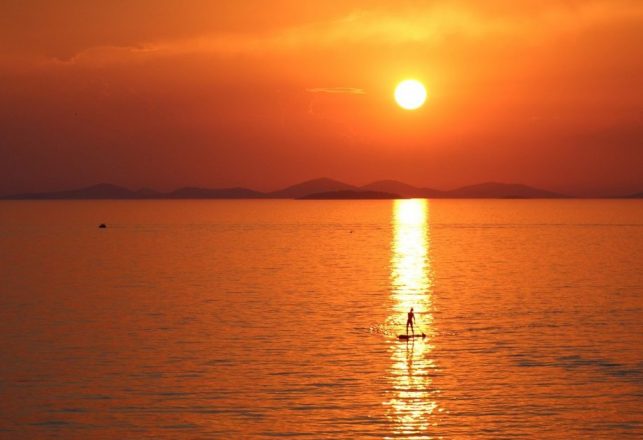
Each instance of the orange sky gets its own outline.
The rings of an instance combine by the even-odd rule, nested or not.
[[[241,185],[265,191],[306,179],[327,176],[357,184],[388,178],[443,189],[485,181],[518,182],[579,195],[609,195],[643,191],[643,2],[638,0],[532,1],[387,1],[331,0],[312,2],[278,0],[274,1],[29,1],[4,0],[0,5],[0,193],[61,189],[102,182],[167,189],[187,185],[217,187]],[[395,83],[410,76],[425,82],[430,98],[421,110],[408,113],[395,105],[392,95]]]

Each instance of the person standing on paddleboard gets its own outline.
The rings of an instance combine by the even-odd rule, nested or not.
[[[413,308],[411,308],[407,315],[406,330],[406,334],[408,337],[408,332],[409,324],[411,327],[413,337],[414,335],[414,328],[415,316],[413,310]]]

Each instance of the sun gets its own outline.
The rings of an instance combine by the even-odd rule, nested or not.
[[[401,108],[408,110],[413,110],[417,109],[423,105],[427,96],[426,89],[422,83],[413,79],[409,79],[401,82],[396,87],[394,95],[396,101]]]

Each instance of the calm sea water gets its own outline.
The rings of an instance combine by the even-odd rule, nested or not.
[[[404,200],[398,201],[98,201],[0,202],[0,439],[138,439],[275,438],[443,438],[447,439],[550,438],[639,438],[643,437],[643,203],[639,201],[499,201]],[[410,306],[417,312],[418,329],[428,337],[408,343],[398,341]]]

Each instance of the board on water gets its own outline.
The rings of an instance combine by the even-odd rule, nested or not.
[[[419,334],[411,335],[409,335],[404,334],[398,335],[398,339],[403,340],[407,340],[415,338],[421,338],[423,339],[427,336],[423,333]]]

